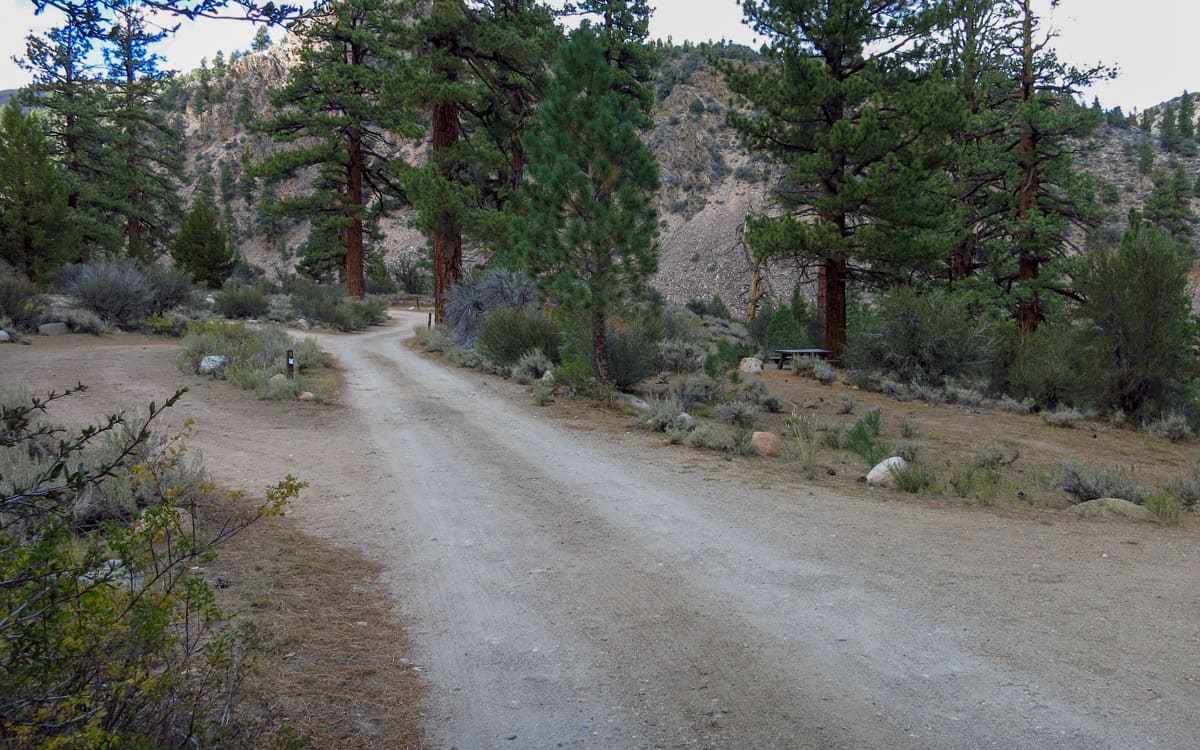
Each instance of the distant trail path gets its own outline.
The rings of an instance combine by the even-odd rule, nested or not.
[[[302,525],[381,561],[418,651],[412,657],[433,687],[428,730],[432,745],[445,748],[668,747],[791,748],[1195,748],[1200,729],[1200,539],[1183,532],[1134,524],[1010,519],[988,513],[844,497],[799,483],[784,487],[755,476],[753,466],[663,444],[662,437],[637,431],[621,434],[546,416],[514,386],[423,358],[401,343],[417,316],[404,315],[401,324],[354,336],[319,336],[347,373],[343,407],[306,410],[255,401],[217,386],[196,388],[184,406],[198,417],[200,445],[223,480],[262,483],[286,469],[313,483],[294,513]],[[12,374],[7,347],[0,351],[0,378]]]

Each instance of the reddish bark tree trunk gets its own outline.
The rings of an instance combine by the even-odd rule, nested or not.
[[[609,377],[609,363],[607,347],[606,313],[598,304],[592,311],[593,364],[596,371],[597,378],[602,381],[607,381]]]
[[[1022,227],[1017,236],[1019,252],[1018,280],[1027,281],[1038,278],[1040,271],[1040,254],[1033,231],[1028,225],[1040,188],[1040,179],[1038,157],[1038,134],[1033,123],[1027,121],[1023,126],[1020,144],[1020,162],[1022,170],[1022,180],[1018,194],[1018,217]],[[1035,83],[1033,69],[1033,16],[1030,0],[1023,0],[1023,54],[1021,83],[1022,89],[1022,102],[1029,103],[1035,94]],[[1036,298],[1026,298],[1017,300],[1015,315],[1020,328],[1028,334],[1036,331],[1042,318],[1041,307]]]
[[[459,220],[450,207],[443,207],[433,229],[435,308],[435,317],[438,322],[445,322],[449,290],[462,282],[462,235]],[[440,164],[441,177],[448,181],[456,180],[456,165],[445,157],[445,152],[454,147],[462,137],[459,107],[454,100],[440,99],[434,103],[432,115],[432,146],[434,162]],[[457,46],[457,40],[452,29],[434,35],[433,45],[444,54],[453,53]],[[435,0],[432,13],[448,18],[463,11],[459,0]],[[456,79],[456,71],[449,67],[440,71],[449,84]]]
[[[364,265],[363,220],[363,172],[364,168],[361,136],[356,129],[351,129],[348,142],[348,209],[351,222],[347,230],[346,259],[347,288],[349,296],[361,299],[366,297]]]
[[[846,264],[844,260],[828,258],[823,261],[819,271],[818,288],[818,297],[824,300],[820,306],[825,318],[825,348],[831,352],[830,358],[837,361],[842,360],[845,352],[847,328],[846,297]]]

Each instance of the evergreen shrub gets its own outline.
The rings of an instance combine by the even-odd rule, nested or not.
[[[846,354],[846,363],[850,368],[881,371],[906,380],[922,382],[940,386],[947,378],[978,377],[989,373],[997,348],[998,338],[994,324],[971,309],[966,296],[933,289],[921,293],[905,288],[885,294],[852,328]]]
[[[476,346],[480,353],[499,367],[510,368],[526,353],[536,349],[552,359],[557,358],[562,339],[552,320],[540,310],[525,308],[503,308],[495,310],[488,315],[478,333]]]
[[[0,318],[7,318],[20,328],[27,328],[37,319],[41,312],[38,290],[32,282],[6,264],[0,263]]]

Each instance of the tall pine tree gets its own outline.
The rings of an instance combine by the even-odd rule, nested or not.
[[[417,4],[404,0],[340,0],[316,8],[303,26],[303,39],[299,63],[291,70],[286,85],[272,95],[272,103],[279,108],[274,117],[256,126],[288,147],[269,155],[253,172],[269,181],[278,181],[314,166],[320,174],[309,194],[278,201],[277,207],[292,215],[311,219],[338,238],[340,262],[350,296],[365,297],[364,250],[364,222],[371,204],[395,202],[402,190],[386,166],[395,146],[388,141],[392,133],[413,137],[419,132],[402,98],[411,75],[410,60],[400,52],[404,19],[411,18]]]
[[[933,24],[932,3],[909,0],[744,0],[741,7],[756,31],[770,39],[766,54],[776,64],[763,66],[725,65],[726,81],[749,105],[744,113],[730,111],[729,120],[750,147],[773,155],[787,166],[777,214],[750,218],[747,238],[757,256],[790,255],[818,271],[818,308],[825,321],[825,346],[839,359],[846,345],[847,282],[854,280],[885,285],[914,274],[931,273],[951,250],[937,230],[944,226],[951,204],[943,198],[949,190],[934,186],[947,133],[961,122],[960,101],[951,87],[922,76],[923,46]]]
[[[608,380],[607,325],[610,310],[642,289],[657,267],[657,217],[653,200],[659,185],[657,162],[638,136],[639,117],[614,87],[618,69],[607,60],[601,34],[586,23],[570,35],[555,64],[553,82],[526,142],[530,156],[528,171],[530,179],[523,188],[527,214],[514,222],[512,234],[518,260],[538,281],[540,288],[565,309],[584,312],[590,320],[593,364],[597,377]]]
[[[68,202],[69,188],[60,167],[54,160],[52,145],[37,113],[24,115],[14,99],[0,113],[0,258],[32,280],[40,274],[57,269],[62,263],[79,259],[79,229],[71,217]]]

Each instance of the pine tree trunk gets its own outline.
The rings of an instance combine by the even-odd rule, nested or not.
[[[846,264],[844,260],[828,258],[823,261],[819,270],[818,289],[819,304],[825,319],[825,348],[831,352],[830,358],[836,361],[842,360],[845,352],[847,332],[846,289]]]
[[[1023,125],[1020,143],[1020,161],[1022,180],[1018,194],[1018,218],[1022,227],[1017,236],[1019,251],[1018,280],[1026,281],[1038,278],[1040,271],[1040,260],[1038,248],[1034,245],[1035,237],[1029,221],[1040,187],[1038,155],[1038,135],[1032,123],[1027,122]],[[1033,67],[1033,14],[1030,0],[1023,0],[1024,19],[1023,24],[1022,102],[1026,104],[1032,100],[1035,90]],[[1021,329],[1028,334],[1036,331],[1042,318],[1041,306],[1035,298],[1022,298],[1016,302],[1016,318]]]
[[[609,363],[607,347],[606,314],[603,308],[598,305],[592,309],[593,364],[596,372],[597,378],[603,381],[609,380]]]
[[[462,234],[458,219],[444,208],[433,229],[435,317],[438,322],[445,322],[449,290],[462,282]],[[456,101],[443,99],[434,103],[432,117],[432,148],[434,161],[441,165],[441,177],[449,182],[456,179],[455,164],[443,156],[459,142],[461,135],[461,127],[459,107]],[[454,50],[457,43],[453,30],[435,34],[432,41],[435,47],[448,51]],[[456,0],[435,0],[433,12],[447,17],[462,12]],[[450,83],[455,79],[455,71],[449,69],[441,71]]]
[[[362,300],[366,296],[364,268],[363,223],[363,158],[361,137],[357,130],[352,129],[349,138],[348,158],[348,206],[351,222],[347,231],[346,260],[347,288],[349,296]]]

